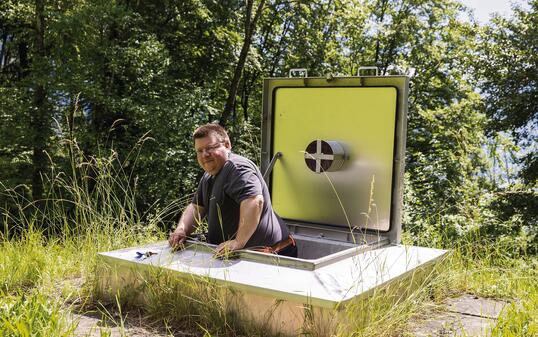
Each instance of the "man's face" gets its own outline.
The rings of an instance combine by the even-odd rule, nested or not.
[[[230,144],[227,142],[222,142],[213,134],[211,134],[206,137],[195,139],[195,148],[199,165],[209,174],[214,176],[221,170],[228,158],[228,154],[231,148]]]

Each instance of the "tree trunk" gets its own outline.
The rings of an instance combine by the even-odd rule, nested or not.
[[[253,19],[251,15],[254,0],[248,0],[247,5],[245,23],[245,34],[243,44],[230,86],[228,97],[225,104],[223,112],[219,121],[220,126],[225,126],[228,119],[235,109],[236,102],[236,98],[242,74],[246,61],[254,33],[255,33],[257,22],[264,8],[265,0],[260,0],[255,12]]]
[[[0,52],[0,71],[7,65],[8,59],[6,44],[8,39],[8,33],[6,32],[4,33],[2,33],[0,39],[1,39]]]
[[[36,76],[33,101],[34,110],[31,117],[32,129],[34,135],[33,140],[33,148],[32,161],[33,165],[32,180],[32,197],[34,201],[43,199],[43,186],[42,177],[47,168],[47,157],[46,152],[50,126],[48,124],[48,120],[47,95],[44,80],[48,74],[41,68],[38,74],[42,76]],[[43,62],[46,57],[45,43],[44,39],[45,23],[44,4],[43,0],[35,0],[36,9],[35,34],[35,49],[34,62],[41,63],[41,67],[44,66]]]
[[[386,48],[381,51],[381,60],[379,65],[381,72],[379,73],[386,76],[387,69],[391,64],[394,60],[397,53],[397,48],[398,42],[402,43],[396,39],[401,36],[396,32],[401,32],[402,28],[404,28],[400,26],[404,18],[408,17],[410,14],[410,7],[403,1],[398,12],[392,20],[391,24],[394,28],[393,29],[396,33],[391,34],[390,39]]]
[[[380,42],[381,36],[379,31],[379,27],[378,27],[376,43],[375,54],[374,65],[377,66],[378,64],[380,49]],[[386,0],[381,0],[381,14],[379,15],[378,22],[380,26],[383,23],[385,15],[386,10],[387,2]]]

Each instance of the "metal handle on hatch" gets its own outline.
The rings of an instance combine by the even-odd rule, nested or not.
[[[263,179],[265,180],[267,176],[272,170],[276,162],[276,160],[283,156],[281,152],[277,152],[273,157],[270,162],[267,169],[263,175]]]
[[[308,72],[306,68],[294,68],[289,70],[289,77],[308,77]],[[297,73],[299,73],[305,75],[303,76],[295,76],[293,75]]]
[[[375,76],[379,76],[379,68],[376,66],[362,66],[364,67],[359,67],[357,74],[357,76],[361,76],[361,71],[368,70],[375,70]]]

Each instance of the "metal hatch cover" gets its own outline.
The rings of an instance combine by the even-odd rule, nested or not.
[[[283,154],[276,163],[269,178],[273,206],[279,215],[289,221],[337,226],[352,229],[360,228],[385,233],[392,231],[391,242],[399,242],[402,166],[402,160],[405,141],[405,114],[407,107],[407,78],[399,76],[370,78],[340,78],[329,82],[320,78],[299,81],[295,79],[267,79],[264,85],[264,114],[262,166],[267,163],[272,154],[279,152]],[[333,152],[344,151],[338,158],[343,158],[343,163],[333,164],[337,157]]]

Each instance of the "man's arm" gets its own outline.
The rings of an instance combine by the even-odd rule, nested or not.
[[[259,223],[263,209],[264,199],[262,195],[256,195],[258,196],[251,197],[241,201],[240,208],[240,218],[237,233],[235,239],[223,242],[217,248],[216,253],[219,254],[228,251],[238,250],[244,247],[255,231]]]
[[[205,213],[204,207],[194,204],[195,203],[190,203],[186,208],[182,215],[180,219],[177,227],[175,231],[171,233],[169,239],[169,243],[171,247],[175,248],[184,243],[187,237],[193,232],[197,225],[203,217]]]

